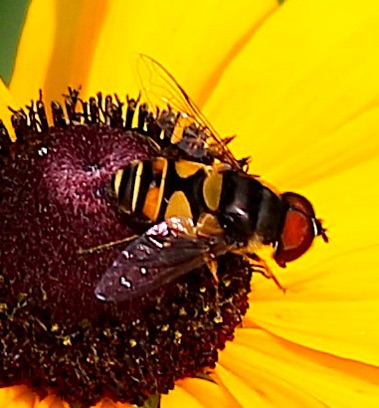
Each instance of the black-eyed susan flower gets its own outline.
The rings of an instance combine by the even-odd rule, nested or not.
[[[168,395],[162,395],[161,406],[210,406],[375,407],[379,404],[378,303],[378,228],[376,175],[378,171],[379,89],[377,46],[379,7],[375,4],[358,4],[336,0],[311,3],[289,0],[280,7],[274,2],[216,5],[203,2],[183,9],[162,3],[125,6],[115,2],[78,2],[74,11],[56,2],[32,1],[9,89],[1,88],[1,116],[11,130],[6,106],[28,106],[42,88],[44,101],[58,100],[69,84],[82,84],[81,95],[86,98],[98,92],[139,95],[128,72],[130,52],[142,52],[153,56],[174,72],[222,134],[239,134],[232,146],[236,156],[253,155],[252,170],[283,190],[298,190],[310,197],[330,230],[331,242],[327,247],[319,245],[278,276],[288,292],[284,296],[271,282],[253,275],[249,310],[226,348],[219,352],[216,367],[205,371],[206,364],[212,366],[222,342],[207,354],[201,346],[208,347],[210,338],[231,339],[231,331],[217,332],[217,322],[187,350],[174,331],[170,331],[177,354],[166,348],[167,336],[161,335],[162,349],[148,336],[141,339],[144,327],[150,332],[149,321],[157,327],[165,312],[180,315],[180,300],[185,308],[197,300],[187,297],[188,281],[169,288],[171,302],[158,310],[152,299],[131,311],[100,310],[91,300],[92,283],[112,255],[112,250],[81,261],[74,250],[85,240],[89,246],[125,234],[102,193],[102,185],[113,169],[112,161],[124,159],[123,155],[147,155],[149,147],[116,128],[106,133],[64,129],[39,142],[22,145],[4,167],[6,229],[2,233],[1,247],[11,258],[1,261],[12,274],[27,270],[23,281],[8,273],[2,282],[2,329],[12,327],[14,343],[1,336],[2,359],[10,374],[2,373],[1,407],[36,407],[68,406],[55,396],[37,395],[28,387],[66,389],[68,399],[79,390],[85,404],[103,396],[99,406],[115,406],[106,396],[124,399],[126,390],[130,402],[141,402],[164,376],[167,389],[175,387]],[[240,287],[229,294],[243,315],[246,281]],[[203,376],[189,378],[188,364],[203,358]],[[234,264],[225,273],[250,279],[243,266]],[[161,353],[157,359],[146,358],[146,350],[153,351],[154,345]],[[205,274],[192,285],[209,283],[212,292],[212,280]],[[137,356],[126,365],[127,375],[120,364],[130,355]],[[178,377],[167,377],[167,367],[173,367]],[[125,331],[123,315],[133,315]],[[139,381],[140,394],[133,390],[133,381]],[[98,157],[109,159],[98,168]],[[124,142],[136,147],[125,152]],[[238,317],[233,310],[233,325],[237,324]],[[87,345],[85,365],[81,354]],[[20,286],[19,296],[9,298]],[[11,376],[23,374],[13,382]],[[78,329],[68,333],[67,326]],[[163,376],[157,375],[159,363]],[[139,353],[131,354],[137,346]]]

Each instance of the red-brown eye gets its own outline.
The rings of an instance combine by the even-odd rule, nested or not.
[[[314,211],[311,203],[304,197],[298,194],[290,192],[287,192],[281,195],[282,199],[288,206],[284,221],[283,228],[278,243],[274,258],[280,267],[285,267],[285,263],[295,260],[303,255],[310,247],[316,235],[322,235],[321,232],[325,233],[321,226],[320,222],[316,220]]]

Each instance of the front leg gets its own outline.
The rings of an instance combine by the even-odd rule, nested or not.
[[[276,277],[272,270],[269,266],[265,259],[264,259],[255,253],[246,253],[245,256],[249,259],[253,261],[252,265],[254,269],[254,272],[257,272],[261,274],[266,278],[268,279],[272,279],[278,288],[284,293],[286,293],[287,289],[281,285],[279,281]]]

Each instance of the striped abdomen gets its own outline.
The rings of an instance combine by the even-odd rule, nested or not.
[[[211,212],[217,208],[222,183],[221,178],[211,167],[203,164],[182,160],[177,161],[160,157],[149,160],[134,161],[128,168],[118,170],[114,176],[113,187],[121,209],[137,219],[148,220],[155,223],[174,216],[184,216],[192,218],[195,223],[203,212]]]

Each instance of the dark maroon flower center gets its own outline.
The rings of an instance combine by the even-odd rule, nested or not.
[[[79,401],[85,405],[93,404],[104,396],[141,405],[149,395],[169,392],[177,379],[203,372],[216,364],[217,353],[232,336],[246,310],[251,274],[250,268],[238,255],[228,254],[219,260],[218,285],[207,267],[197,269],[177,280],[145,296],[119,305],[103,303],[94,296],[94,290],[102,275],[123,247],[113,247],[89,254],[81,254],[80,249],[89,248],[120,239],[134,232],[122,217],[108,192],[111,178],[115,171],[135,159],[150,157],[153,153],[146,135],[123,122],[121,106],[100,119],[96,112],[101,100],[87,102],[80,115],[66,102],[68,121],[59,109],[59,105],[53,105],[55,127],[49,128],[44,121],[42,108],[39,104],[27,122],[20,112],[15,112],[14,121],[18,142],[12,145],[6,142],[6,132],[3,127],[1,170],[0,201],[1,248],[0,263],[0,386],[27,384],[40,393],[55,392],[70,402]]]

